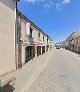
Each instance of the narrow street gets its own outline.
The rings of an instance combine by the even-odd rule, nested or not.
[[[75,54],[67,50],[61,49],[55,49],[52,55],[51,56],[50,60],[43,71],[42,71],[30,87],[26,92],[80,92],[80,57],[79,57]]]
[[[0,92],[80,92],[80,7],[80,0],[0,0],[0,52]]]

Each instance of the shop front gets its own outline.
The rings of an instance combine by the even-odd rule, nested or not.
[[[25,63],[26,63],[30,60],[35,57],[35,47],[33,46],[29,46],[25,48]]]
[[[37,46],[37,56],[41,55],[41,46]]]

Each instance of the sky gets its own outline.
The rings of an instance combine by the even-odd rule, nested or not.
[[[53,40],[56,43],[62,41],[64,41],[69,35],[75,31],[77,31],[80,27],[80,0],[21,0],[18,4],[18,8],[20,12],[21,12],[33,22],[42,30],[43,30],[43,32],[47,33]]]

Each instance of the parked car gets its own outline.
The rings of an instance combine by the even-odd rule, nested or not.
[[[61,47],[60,46],[56,46],[56,49],[60,49]]]

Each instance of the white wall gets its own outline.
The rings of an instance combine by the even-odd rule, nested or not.
[[[23,19],[22,18],[21,25],[21,32],[22,40],[27,40],[26,37],[26,21]]]
[[[21,19],[21,33],[22,41],[28,41],[26,35],[26,22],[27,24],[26,19],[25,21],[22,17]],[[22,45],[22,49],[21,58],[22,65],[26,64],[25,63],[25,47],[27,46]]]
[[[38,38],[38,35],[39,31],[33,27],[32,26],[33,30],[33,35],[32,35],[34,43],[35,42],[40,42]]]
[[[15,63],[15,17],[16,19],[15,15],[16,1],[17,0],[0,0],[0,75],[1,75],[7,72],[14,70],[16,68]]]
[[[33,29],[33,36],[34,40],[33,38],[34,42],[44,43],[47,44],[47,38],[44,34],[37,29],[35,27],[31,26]],[[38,33],[40,32],[40,41],[38,38]],[[43,39],[43,35],[44,37],[44,42]]]

